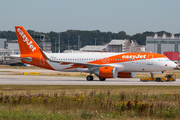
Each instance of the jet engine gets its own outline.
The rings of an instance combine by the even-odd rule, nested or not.
[[[116,67],[112,66],[108,66],[104,67],[100,67],[99,72],[99,77],[102,78],[116,78],[118,74],[118,71]]]
[[[121,78],[131,78],[135,77],[135,72],[118,72],[118,77]]]

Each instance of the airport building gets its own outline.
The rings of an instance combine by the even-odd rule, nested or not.
[[[48,53],[52,53],[51,48],[51,42],[44,42],[46,41],[45,36],[44,34],[35,34],[30,36],[32,36],[32,37],[41,49],[42,50]]]
[[[180,52],[180,37],[175,37],[173,33],[170,37],[165,36],[167,35],[165,34],[161,35],[163,36],[159,36],[156,34],[153,36],[147,36],[146,39],[146,52],[151,52],[155,53],[164,54],[164,52]]]
[[[5,42],[7,42],[7,39],[3,38],[0,38],[0,48],[3,49],[5,48]]]
[[[19,55],[20,53],[18,42],[17,40],[13,40],[10,42],[7,41],[7,39],[1,38],[0,39],[0,56],[4,55],[3,56],[15,55]],[[35,40],[40,48],[44,51],[50,53],[52,53],[51,48],[51,42],[45,42],[45,35],[39,34],[41,35],[32,35],[33,39],[35,39]]]
[[[107,46],[105,45],[106,46],[95,45],[97,46],[93,45],[86,45],[85,47],[81,48],[80,47],[80,52],[99,52],[104,51],[102,52],[107,52]]]
[[[2,42],[0,37],[0,45],[1,43],[0,52],[0,56],[8,56],[14,54],[18,55],[19,53],[20,55],[19,46],[17,42],[17,40],[12,40],[11,42],[7,42],[7,38],[6,40],[2,40]]]
[[[140,46],[136,41],[137,40],[131,40],[131,41],[127,39],[122,40],[120,39],[114,39],[110,41],[111,42],[106,45],[102,46],[88,45],[80,49],[80,52],[102,52],[100,51],[107,52],[113,52],[117,53],[126,52],[145,52],[145,48],[144,46]]]
[[[110,41],[111,42],[107,44],[108,53],[109,52],[123,52],[127,50],[128,48],[129,50],[130,42],[131,41],[124,39],[126,40],[120,40],[114,39]]]
[[[44,51],[48,53],[52,53],[51,48],[51,42],[42,42],[44,41],[38,43],[38,44],[40,48]]]
[[[8,55],[12,55],[11,54],[15,55],[19,55],[20,53],[18,42],[17,40],[13,40],[10,42],[6,42],[6,44],[5,49],[10,51]]]
[[[0,38],[0,63],[7,64],[11,64],[9,63],[15,62],[7,58],[5,59],[6,56],[15,55],[20,55],[19,45],[17,40],[13,40],[9,42],[6,40],[8,39]],[[34,35],[32,36],[35,40],[40,48],[44,51],[50,53],[52,53],[51,48],[51,42],[45,42],[45,35],[39,34],[41,35]],[[19,60],[18,62],[20,62]]]

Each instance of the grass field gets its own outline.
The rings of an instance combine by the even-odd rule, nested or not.
[[[94,91],[101,92],[99,91],[104,92],[111,91],[111,93],[116,93],[116,94],[122,91],[127,92],[125,93],[136,92],[142,92],[150,94],[170,93],[176,93],[180,92],[180,86],[128,86],[122,86],[104,85],[101,86],[97,85],[98,86],[94,85],[0,85],[0,91],[4,92],[6,94],[19,94],[24,93],[24,94],[28,92],[33,93],[58,93],[64,91],[66,91],[66,93],[84,93],[84,92],[88,93]]]
[[[180,86],[80,86],[82,85],[77,86],[71,85],[72,86],[54,85],[46,85],[48,86],[40,85],[41,86],[33,85],[0,85],[0,115],[1,119],[63,119],[67,120],[86,119],[127,119],[131,120],[136,119],[180,119]]]

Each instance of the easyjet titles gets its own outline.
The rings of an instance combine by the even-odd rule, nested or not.
[[[146,55],[142,55],[138,54],[139,55],[123,55],[122,58],[132,58],[133,59],[138,58],[136,59],[140,58],[143,59],[141,58],[145,59],[146,57]]]
[[[21,28],[18,28],[17,31],[21,36],[23,40],[23,42],[25,42],[29,47],[32,51],[33,53],[36,49],[37,48],[32,45],[32,43],[34,42],[30,41],[29,40],[23,32],[22,30],[21,32]]]

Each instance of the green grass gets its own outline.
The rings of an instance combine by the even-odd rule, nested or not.
[[[60,85],[0,85],[0,119],[26,119],[30,120],[35,119],[62,119],[66,120],[87,119],[115,119],[113,120],[122,119],[127,119],[131,120],[138,119],[180,119],[180,86],[90,86]]]
[[[118,93],[122,91],[127,92],[127,93],[135,91],[138,92],[142,92],[146,93],[147,92],[150,94],[168,93],[175,93],[180,92],[180,86],[130,86],[126,85],[122,86],[110,85],[102,85],[104,86],[98,85],[0,85],[0,91],[2,91],[7,94],[25,93],[28,92],[35,93],[39,92],[38,93],[42,92],[45,93],[53,93],[58,92],[65,91],[68,93],[86,92],[89,93],[90,91],[103,92],[111,91],[113,93]]]

